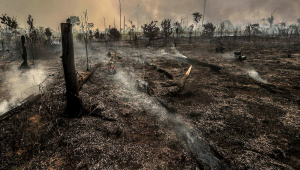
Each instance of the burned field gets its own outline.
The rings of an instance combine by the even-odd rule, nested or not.
[[[81,88],[79,95],[87,112],[77,118],[66,118],[62,116],[66,106],[65,85],[60,56],[53,53],[53,58],[45,61],[45,68],[49,73],[54,74],[38,101],[12,109],[10,116],[1,121],[1,169],[167,169],[270,169],[300,169],[300,155],[299,74],[299,61],[300,53],[299,44],[289,44],[283,39],[279,41],[263,41],[258,39],[254,42],[241,41],[235,45],[235,49],[230,51],[226,48],[223,53],[215,53],[216,45],[207,39],[200,39],[188,44],[188,39],[181,38],[175,47],[171,43],[164,47],[158,45],[144,46],[142,42],[137,46],[124,41],[107,48],[94,42],[88,51],[93,54],[90,61],[91,66],[101,64]],[[75,65],[79,80],[86,71],[83,45],[75,43]],[[239,50],[246,56],[246,60],[240,61],[234,57],[234,50]],[[179,84],[191,65],[190,75],[180,89]],[[115,55],[115,73],[110,72],[111,55]],[[291,52],[291,56],[287,56],[287,51]]]

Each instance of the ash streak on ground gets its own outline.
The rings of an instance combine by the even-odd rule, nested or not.
[[[211,168],[214,169],[219,169],[219,162],[212,154],[209,150],[205,142],[201,137],[201,134],[194,132],[192,127],[189,123],[185,122],[181,116],[176,116],[170,113],[164,108],[153,98],[148,96],[144,93],[138,91],[133,80],[134,74],[132,73],[129,74],[119,68],[116,73],[115,78],[116,83],[122,85],[122,88],[125,88],[128,94],[124,93],[124,89],[116,94],[121,98],[131,96],[130,101],[133,106],[140,108],[142,108],[149,113],[153,114],[158,117],[158,121],[162,126],[167,127],[171,130],[175,132],[178,136],[182,138],[182,141],[186,146],[189,151],[195,155],[197,155],[200,160]],[[176,127],[168,127],[172,125]]]

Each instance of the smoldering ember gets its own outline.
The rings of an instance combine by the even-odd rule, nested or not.
[[[237,170],[242,169],[282,169],[292,170],[300,169],[300,3],[296,0],[291,1],[281,0],[225,0],[76,0],[54,0],[50,1],[36,0],[2,0],[0,4],[0,126],[1,154],[0,169],[6,170],[15,169],[163,169]]]

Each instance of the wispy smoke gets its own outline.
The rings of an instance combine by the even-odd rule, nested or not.
[[[268,84],[268,82],[260,77],[260,75],[254,70],[248,70],[247,72],[250,77],[255,80],[262,83],[267,84]]]
[[[176,48],[177,47],[171,47],[171,50],[176,54],[171,54],[167,53],[164,49],[160,50],[160,54],[159,52],[158,55],[163,55],[161,56],[166,55],[170,55],[181,58],[187,58],[187,57],[179,52]]]
[[[187,57],[180,53],[176,48],[177,47],[171,47],[171,48],[175,53],[175,55],[176,57],[187,58]]]
[[[12,108],[17,106],[21,104],[24,99],[30,95],[39,93],[39,89],[38,85],[43,82],[46,78],[45,72],[41,69],[33,69],[24,71],[20,70],[16,67],[6,72],[5,73],[3,84],[1,91],[8,91],[9,97],[5,100],[0,102],[0,115],[3,114],[8,111]],[[40,65],[39,68],[43,68]]]
[[[157,116],[158,121],[163,127],[169,126],[173,127],[169,127],[171,131],[175,131],[176,135],[182,138],[182,143],[186,145],[187,149],[192,153],[198,156],[201,161],[213,169],[218,169],[219,165],[218,161],[211,153],[206,145],[204,140],[200,138],[201,134],[194,132],[191,125],[185,121],[181,116],[171,114],[156,101],[155,98],[150,97],[144,93],[138,91],[136,87],[134,82],[136,82],[133,73],[126,73],[119,69],[116,75],[115,74],[116,83],[123,86],[122,93],[117,92],[120,98],[127,98],[127,100],[130,95],[129,103],[133,106],[140,108],[142,108],[149,113],[153,114],[153,115]]]
[[[233,53],[223,53],[225,54],[221,54],[221,57],[225,59],[230,59],[231,60],[236,59]]]

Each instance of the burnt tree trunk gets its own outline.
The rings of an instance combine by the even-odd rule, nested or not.
[[[62,46],[63,52],[62,56],[62,60],[65,78],[66,88],[67,106],[65,112],[65,116],[70,117],[77,117],[83,114],[84,109],[83,106],[81,99],[79,97],[79,92],[78,87],[76,69],[75,71],[74,54],[73,40],[72,29],[72,24],[68,23],[61,23],[61,28]]]
[[[88,55],[87,42],[88,44],[87,40],[88,42],[87,37],[86,35],[85,42],[86,55],[87,61],[87,67],[86,71],[90,70],[89,69],[89,66]]]
[[[23,35],[22,34],[21,39],[23,51],[22,57],[24,61],[23,62],[21,65],[22,68],[29,68],[27,60],[27,51],[25,45],[25,36]]]

